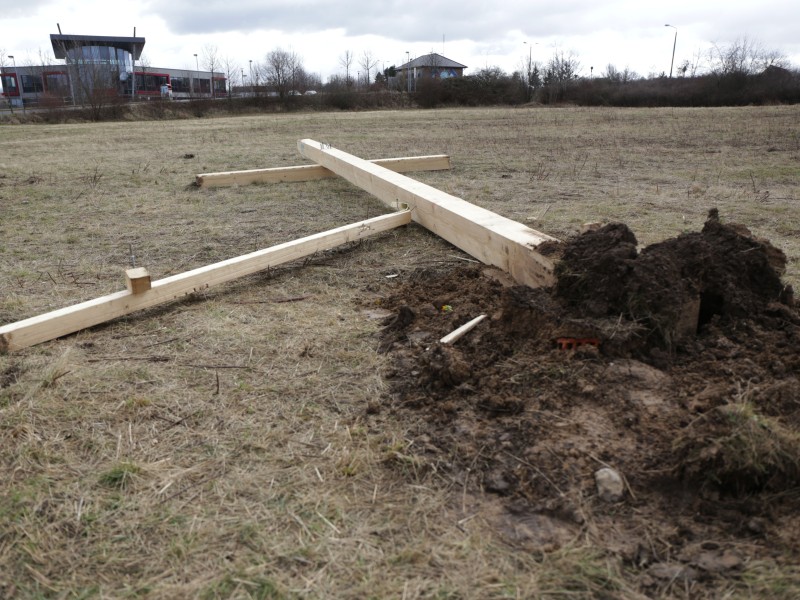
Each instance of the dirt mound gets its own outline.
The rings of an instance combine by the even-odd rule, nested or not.
[[[800,517],[795,509],[800,492],[800,315],[793,305],[792,289],[780,282],[786,260],[781,252],[740,226],[722,224],[714,210],[703,229],[637,251],[636,236],[623,224],[612,224],[574,239],[559,249],[558,282],[552,290],[512,286],[491,268],[463,268],[447,273],[423,271],[399,286],[383,305],[394,312],[383,333],[380,349],[391,354],[392,410],[415,424],[420,459],[450,471],[456,480],[471,481],[501,499],[507,509],[497,527],[505,531],[509,521],[548,522],[548,530],[590,535],[595,544],[618,556],[637,572],[643,592],[664,583],[647,569],[677,570],[711,590],[716,580],[741,567],[741,560],[765,557],[777,543],[791,559],[800,558]],[[594,473],[608,467],[619,473],[624,484],[618,503],[601,499]],[[715,572],[697,566],[710,559],[709,549],[695,542],[709,539],[722,540],[716,554],[740,556]],[[444,335],[481,313],[490,317],[453,345],[438,343]]]
[[[775,302],[792,305],[792,288],[780,282],[786,263],[785,255],[767,241],[755,239],[744,226],[720,224],[717,212],[712,210],[702,232],[686,234],[646,248],[638,255],[636,238],[624,224],[612,224],[598,230],[589,232],[567,245],[556,271],[558,279],[554,294],[572,310],[589,317],[620,316],[626,320],[643,324],[648,329],[647,346],[658,345],[669,348],[683,340],[695,336],[701,328],[717,316],[727,321],[745,318],[762,318],[769,303]]]

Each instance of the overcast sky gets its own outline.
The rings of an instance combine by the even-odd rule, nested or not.
[[[353,71],[364,71],[357,64],[364,51],[371,52],[380,67],[406,62],[407,51],[412,58],[434,51],[468,66],[467,75],[487,66],[498,66],[510,74],[529,56],[543,62],[557,50],[574,53],[581,66],[581,75],[601,75],[609,64],[645,75],[669,72],[676,30],[675,69],[684,61],[706,55],[712,44],[727,45],[745,36],[785,55],[794,67],[800,67],[800,8],[796,0],[724,1],[673,0],[669,2],[572,0],[441,1],[437,0],[165,0],[0,0],[0,50],[14,56],[18,65],[39,64],[39,54],[52,55],[49,39],[59,23],[64,34],[131,36],[146,37],[144,56],[152,67],[195,68],[195,52],[203,69],[203,47],[215,45],[221,57],[229,57],[248,73],[250,61],[261,62],[268,51],[280,47],[300,54],[307,71],[317,73],[324,79],[343,70],[338,59],[349,49],[357,57]]]

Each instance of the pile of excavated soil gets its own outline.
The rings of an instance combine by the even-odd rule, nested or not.
[[[781,282],[786,257],[767,241],[755,239],[744,226],[722,224],[714,210],[702,230],[638,250],[634,234],[623,224],[612,224],[578,237],[558,248],[557,284],[550,290],[515,286],[486,267],[463,268],[450,272],[419,271],[399,285],[382,304],[394,313],[385,323],[380,348],[392,356],[390,405],[379,408],[411,423],[419,457],[494,496],[504,507],[501,528],[512,543],[536,549],[559,547],[578,534],[589,535],[595,545],[623,559],[645,593],[661,592],[677,584],[712,593],[720,579],[736,576],[749,561],[764,559],[793,565],[800,557],[800,314],[793,304],[792,289]],[[481,313],[489,317],[451,346],[439,343],[440,338]],[[623,484],[609,497],[600,493],[595,474],[603,468],[617,472]]]

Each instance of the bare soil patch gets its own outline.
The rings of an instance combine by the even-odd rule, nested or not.
[[[553,550],[586,535],[595,546],[619,557],[643,594],[691,592],[691,596],[717,593],[723,580],[738,580],[746,565],[773,559],[788,567],[800,559],[800,518],[796,511],[800,497],[800,313],[794,305],[791,287],[780,281],[786,258],[767,241],[755,239],[744,226],[723,224],[714,210],[703,228],[637,251],[635,235],[624,224],[612,224],[575,238],[560,248],[559,281],[552,290],[512,286],[486,267],[465,267],[451,271],[419,270],[409,282],[397,287],[383,305],[394,310],[383,329],[381,348],[393,358],[385,374],[391,383],[391,401],[379,410],[416,422],[416,451],[421,459],[446,470],[474,494],[487,493],[497,496],[503,508],[496,517],[497,528],[510,544],[533,551]],[[621,500],[608,502],[599,496],[594,474],[605,467],[617,471],[625,482]],[[451,346],[438,343],[439,338],[482,312],[492,316]]]

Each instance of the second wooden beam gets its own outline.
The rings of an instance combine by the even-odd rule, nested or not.
[[[196,175],[196,182],[199,187],[216,187],[236,185],[246,185],[256,183],[276,183],[309,181],[336,177],[335,173],[324,167],[316,165],[307,165],[211,173]],[[450,157],[446,155],[429,155],[424,156],[378,159],[370,161],[398,173],[445,170],[449,170],[451,166]]]

